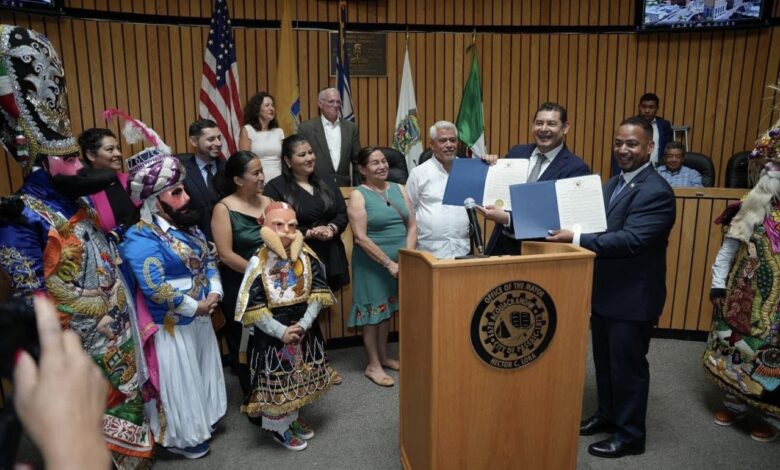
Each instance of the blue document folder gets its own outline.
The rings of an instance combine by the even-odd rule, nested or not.
[[[548,236],[548,230],[560,229],[560,221],[556,191],[555,181],[544,181],[541,182],[511,185],[510,190],[512,209],[511,215],[516,239],[520,240],[524,239],[541,238]]]
[[[489,167],[482,159],[476,158],[457,158],[453,161],[451,170],[445,190],[442,203],[446,205],[450,205],[463,206],[465,199],[472,197],[477,204],[482,205],[485,183]]]

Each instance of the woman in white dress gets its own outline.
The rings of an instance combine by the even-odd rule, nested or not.
[[[278,127],[274,105],[274,98],[266,92],[257,92],[247,103],[244,110],[244,123],[239,136],[239,149],[250,151],[261,159],[265,180],[268,181],[281,174],[281,145],[284,138],[284,131]]]

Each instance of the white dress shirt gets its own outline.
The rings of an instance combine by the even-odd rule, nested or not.
[[[555,159],[562,149],[564,144],[562,143],[550,151],[544,154],[546,157],[546,161],[542,163],[538,177],[539,179],[552,162]],[[537,160],[540,153],[538,147],[535,147],[532,154],[529,160],[529,173],[536,163]]]
[[[469,254],[471,247],[469,233],[469,225],[468,216],[464,207],[446,205],[442,205],[442,200],[449,175],[442,165],[434,156],[412,170],[406,185],[407,192],[415,212],[418,230],[418,249],[430,252],[436,257],[441,259],[452,258]]]
[[[334,170],[338,171],[341,155],[341,133],[340,122],[338,119],[332,124],[328,119],[321,115],[321,118],[328,147]]]

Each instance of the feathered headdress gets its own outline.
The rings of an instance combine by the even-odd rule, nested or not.
[[[155,131],[142,122],[134,118],[122,110],[110,108],[104,111],[103,116],[107,122],[116,117],[125,122],[122,133],[126,141],[130,144],[145,142],[151,146],[132,156],[127,160],[129,177],[128,190],[133,201],[142,202],[141,211],[141,219],[148,223],[152,223],[152,217],[157,211],[156,199],[159,194],[184,180],[185,174],[185,168],[177,158],[173,156],[170,148],[166,145]]]

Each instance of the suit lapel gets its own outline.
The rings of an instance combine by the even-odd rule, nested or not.
[[[649,174],[648,171],[656,171],[651,164],[634,177],[629,183],[627,183],[614,199],[611,204],[609,202],[612,192],[617,185],[618,178],[614,178],[615,182],[612,186],[612,191],[609,191],[609,197],[605,197],[606,203],[608,205],[607,216],[611,212],[613,208],[617,206],[619,202],[633,192],[636,191]]]
[[[341,136],[341,146],[340,150],[339,173],[342,174],[342,169],[347,169],[347,174],[348,171],[351,155],[348,154],[349,146],[344,144],[351,140],[347,127],[344,120],[340,118],[339,121]]]
[[[197,162],[197,158],[194,154],[190,159],[187,160],[187,169],[188,173],[187,177],[192,181],[197,188],[198,196],[203,195],[204,199],[209,199],[205,195],[209,194],[208,188],[205,182],[201,171]],[[191,194],[190,197],[194,197]]]
[[[317,146],[324,151],[324,155],[315,155],[319,158],[318,163],[325,162],[332,171],[335,171],[332,159],[329,152],[329,148],[322,121],[322,117],[319,115],[314,124],[314,136],[317,141]]]

